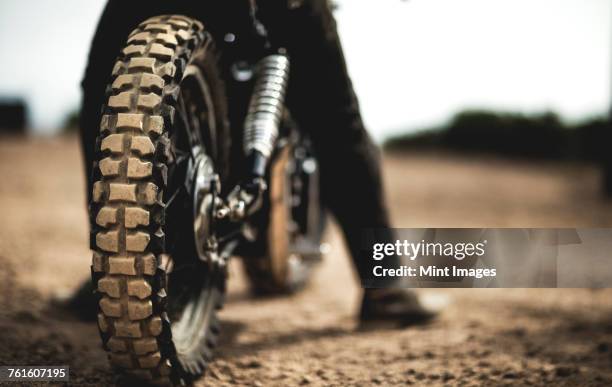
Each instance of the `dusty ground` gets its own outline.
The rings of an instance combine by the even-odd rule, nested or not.
[[[332,249],[309,289],[295,297],[263,300],[249,299],[238,265],[233,268],[229,301],[222,315],[225,331],[218,357],[203,385],[234,385],[277,386],[386,385],[427,384],[440,385],[611,385],[612,377],[612,291],[560,290],[446,290],[433,293],[447,297],[452,303],[432,325],[401,330],[361,331],[353,321],[359,294],[337,232],[333,229],[329,237]],[[27,140],[0,138],[0,365],[69,364],[73,384],[109,385],[113,379],[98,341],[96,327],[49,310],[48,300],[56,292],[69,292],[88,276],[89,257],[82,173],[76,139]],[[449,155],[422,154],[385,159],[385,172],[396,226],[612,226],[612,206],[601,203],[597,189],[597,171],[589,167],[520,163],[484,158],[467,159]]]

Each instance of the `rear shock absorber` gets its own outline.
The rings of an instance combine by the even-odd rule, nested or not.
[[[289,58],[283,54],[274,54],[264,57],[258,64],[256,70],[256,79],[244,125],[244,136],[243,141],[244,151],[247,157],[251,157],[258,152],[261,156],[255,157],[268,159],[273,151],[278,134],[284,107],[284,100],[289,77]]]
[[[267,56],[260,60],[255,70],[255,83],[244,125],[243,149],[245,153],[247,162],[247,175],[241,184],[233,190],[228,199],[230,217],[238,221],[259,208],[261,204],[263,193],[267,188],[264,178],[269,160],[275,146],[284,109],[284,101],[289,78],[290,59],[283,53],[275,53]]]

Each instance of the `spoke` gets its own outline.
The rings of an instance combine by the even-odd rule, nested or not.
[[[182,153],[188,153],[190,158],[194,159],[193,158],[192,150],[195,144],[194,144],[192,132],[193,132],[192,122],[190,118],[190,114],[188,112],[185,104],[185,100],[181,91],[179,95],[177,107],[179,120],[181,124],[180,128],[183,132],[179,134],[185,137],[186,144],[185,142],[186,150]]]
[[[194,107],[192,105],[191,107],[191,113],[189,117],[193,118],[192,119],[191,126],[192,124],[193,131],[192,135],[194,136],[194,140],[195,140],[202,145],[202,141],[200,127],[200,122],[197,116],[197,114]]]
[[[183,163],[188,160],[193,158],[193,156],[191,152],[187,152],[180,150],[176,149],[175,152],[176,157],[175,160],[175,164],[178,165]]]
[[[166,210],[168,210],[171,206],[172,204],[175,200],[178,195],[184,191],[184,189],[183,185],[180,185],[168,200],[165,205]]]

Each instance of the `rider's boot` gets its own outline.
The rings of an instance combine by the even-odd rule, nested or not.
[[[353,255],[364,292],[359,314],[359,318],[362,323],[379,322],[399,323],[401,325],[411,325],[425,323],[437,316],[446,302],[429,297],[425,299],[412,289],[416,283],[411,283],[408,279],[401,277],[373,277],[373,265],[379,265],[384,268],[391,269],[402,267],[405,263],[402,256],[394,255],[386,257],[380,261],[373,261],[369,249],[362,250],[364,245],[369,246],[375,243],[393,243],[398,239],[393,229],[387,226],[369,230],[361,233],[361,238],[353,237],[349,239],[348,246]],[[385,209],[380,210],[382,222],[387,222]]]
[[[401,288],[379,288],[375,289],[365,289],[359,316],[361,322],[365,323],[372,322],[397,322],[403,325],[411,325],[425,323],[432,319],[438,314],[439,310],[422,302],[415,291],[411,289]]]

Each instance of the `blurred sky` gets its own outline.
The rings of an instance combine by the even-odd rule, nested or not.
[[[570,121],[605,113],[610,105],[611,31],[612,1],[602,0],[338,0],[339,8],[336,13],[349,67],[361,104],[366,122],[375,138],[380,140],[391,134],[418,129],[443,122],[458,110],[474,107],[485,107],[528,112],[554,110]],[[103,7],[104,0],[0,0],[0,50],[2,57],[0,76],[0,97],[23,96],[29,104],[30,117],[35,133],[53,133],[69,111],[77,108],[80,97],[79,84],[96,21]]]

